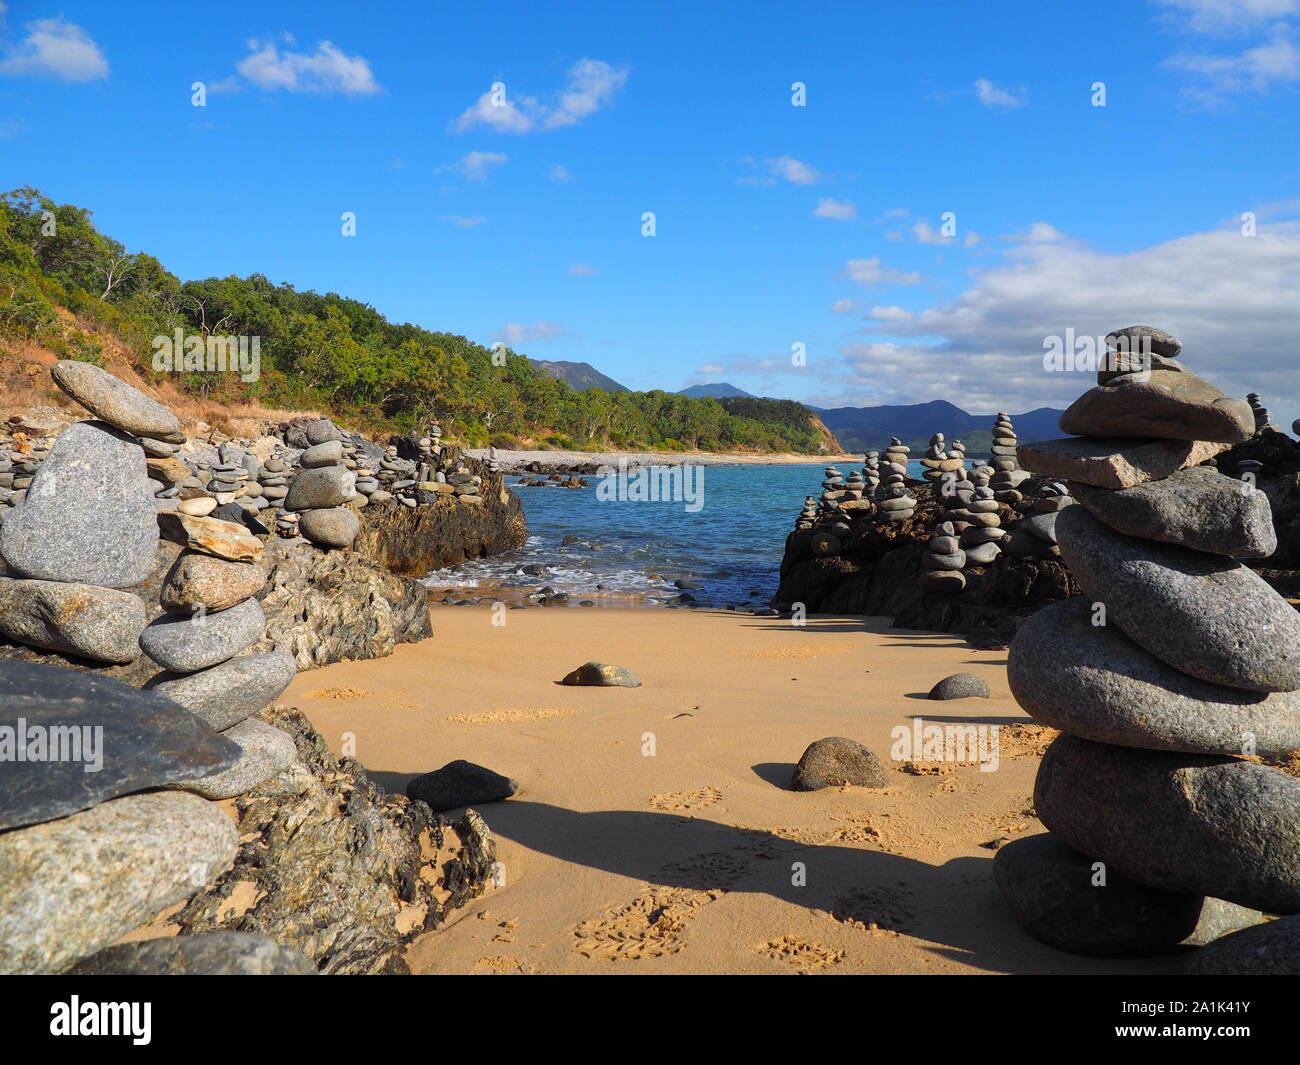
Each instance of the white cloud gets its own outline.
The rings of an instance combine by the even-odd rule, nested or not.
[[[490,168],[506,163],[509,159],[504,153],[472,151],[453,164],[448,164],[436,168],[435,172],[454,171],[460,173],[467,181],[480,182],[486,181]]]
[[[821,198],[814,212],[814,217],[830,218],[840,220],[850,220],[856,218],[858,213],[856,207],[848,200],[839,201],[833,198]]]
[[[867,317],[873,320],[893,322],[909,320],[913,316],[910,312],[896,305],[874,306],[869,311]]]
[[[912,226],[912,232],[917,241],[923,244],[936,245],[950,245],[956,242],[955,237],[946,235],[939,230],[934,229],[928,222],[920,221]]]
[[[865,287],[872,287],[883,284],[911,285],[920,283],[924,277],[918,272],[903,272],[884,265],[878,257],[869,258],[849,260],[845,265],[843,276]]]
[[[724,374],[726,371],[722,365],[716,364],[711,364],[700,367],[695,375],[717,375]]]
[[[839,314],[849,314],[854,313],[860,309],[860,304],[855,300],[848,298],[842,298],[837,300],[832,304],[830,309],[832,313]]]
[[[1104,253],[1076,241],[1023,244],[1007,252],[1007,262],[976,273],[973,285],[956,298],[887,325],[889,334],[917,339],[911,343],[853,343],[841,349],[848,373],[834,381],[844,403],[914,402],[946,397],[968,410],[1026,409],[1045,405],[1064,406],[1095,383],[1095,374],[1045,372],[1043,340],[1072,328],[1078,336],[1100,336],[1127,324],[1147,323],[1170,331],[1184,342],[1183,363],[1234,396],[1257,390],[1283,425],[1300,413],[1300,353],[1281,341],[1300,332],[1300,221],[1262,226],[1256,237],[1245,237],[1235,228],[1198,233],[1125,254]]]
[[[1026,104],[1028,95],[1027,90],[1022,89],[1014,91],[1000,87],[985,78],[979,78],[974,83],[974,91],[980,103],[989,108],[1017,108],[1022,107]]]
[[[15,46],[6,48],[4,60],[0,60],[0,74],[12,76],[38,76],[73,82],[85,82],[108,78],[109,64],[97,43],[80,27],[60,17],[32,21],[24,25],[28,35]],[[0,18],[5,9],[0,5]]]
[[[1179,53],[1166,60],[1165,65],[1194,75],[1198,81],[1184,90],[1188,95],[1207,104],[1216,104],[1231,96],[1251,93],[1265,94],[1277,89],[1293,88],[1300,84],[1300,51],[1294,31],[1285,24],[1279,23],[1270,28],[1265,41],[1238,54],[1221,55]]]
[[[780,180],[799,185],[812,185],[824,180],[824,176],[809,164],[787,155],[764,159],[761,163],[752,156],[741,157],[740,161],[744,166],[761,167],[766,170],[766,174],[762,175],[743,177],[738,179],[741,184],[762,185],[774,185]]]
[[[1229,33],[1251,28],[1263,22],[1300,14],[1300,0],[1155,0],[1158,4],[1171,9],[1182,17],[1184,26],[1192,32],[1211,33]]]
[[[503,326],[494,334],[493,339],[513,348],[521,344],[533,341],[543,341],[553,339],[564,334],[564,328],[560,323],[545,321],[528,324],[509,323]]]
[[[586,263],[579,263],[571,266],[568,271],[569,275],[580,277],[587,277],[594,276],[599,272]]]
[[[1036,244],[1057,242],[1063,239],[1063,234],[1053,226],[1048,223],[1040,221],[1032,224],[1027,230],[1019,231],[1009,234],[1002,235],[1000,239],[1014,243],[1027,243]]]
[[[567,167],[560,164],[550,166],[548,173],[549,180],[556,183],[567,183],[573,181],[573,176]]]
[[[368,95],[382,91],[373,76],[368,60],[359,56],[348,56],[329,41],[319,42],[315,53],[281,51],[275,42],[255,40],[248,42],[251,53],[237,64],[236,70],[248,81],[266,91],[285,91],[295,93],[339,93],[347,95]],[[286,43],[292,43],[292,38],[286,38]]]
[[[490,89],[482,95],[451,124],[453,132],[464,132],[480,125],[486,125],[502,133],[523,134],[575,125],[610,104],[629,78],[629,68],[619,68],[603,61],[583,57],[568,70],[564,84],[549,103],[526,95],[514,96],[506,85],[500,93]]]
[[[486,218],[482,216],[463,216],[452,215],[445,216],[443,220],[463,228],[473,228],[485,222]]]

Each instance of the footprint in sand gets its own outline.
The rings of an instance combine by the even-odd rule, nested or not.
[[[535,967],[526,965],[521,959],[513,956],[491,956],[479,959],[475,964],[475,970],[495,975],[505,975],[530,974],[535,971]]]
[[[315,690],[305,693],[304,697],[313,699],[334,700],[358,698],[368,696],[373,693],[364,690],[347,687],[338,687]]]
[[[915,915],[908,905],[909,892],[903,888],[879,887],[854,891],[837,899],[830,915],[841,922],[866,931],[894,934],[905,931],[915,919]]]
[[[777,961],[783,962],[794,967],[799,973],[806,973],[840,963],[846,956],[844,951],[827,947],[819,943],[810,943],[793,936],[787,935],[769,941],[756,948],[757,952]]]
[[[688,812],[708,807],[720,801],[723,794],[720,788],[713,786],[706,786],[692,791],[671,792],[654,796],[650,801],[650,806],[655,809],[668,812]]]

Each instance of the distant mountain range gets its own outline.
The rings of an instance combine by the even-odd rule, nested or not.
[[[752,394],[725,382],[714,382],[693,386],[680,390],[678,394],[693,398],[708,397],[721,399],[738,397],[755,398]]]
[[[565,381],[572,388],[579,391],[592,388],[597,388],[613,393],[624,393],[633,391],[598,371],[588,363],[567,361],[550,361],[529,359],[534,365],[549,376]]]
[[[810,407],[833,433],[847,451],[882,450],[895,435],[911,448],[915,457],[920,457],[917,449],[924,449],[933,433],[943,433],[947,441],[961,439],[970,454],[988,453],[992,438],[993,414],[973,415],[944,399],[921,404],[823,409]],[[1009,413],[1019,440],[1023,442],[1054,438],[1062,435],[1058,422],[1063,411],[1044,407],[1020,414]]]

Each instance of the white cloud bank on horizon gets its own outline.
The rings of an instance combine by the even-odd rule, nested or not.
[[[0,63],[0,74],[11,76],[34,76],[72,82],[85,82],[108,78],[110,67],[98,44],[79,26],[60,17],[35,20],[24,24],[28,35],[14,46],[7,47]],[[4,29],[5,4],[0,3],[0,30]]]
[[[1300,0],[1155,0],[1166,11],[1164,22],[1183,33],[1232,40],[1234,47],[1226,52],[1220,44],[1211,52],[1200,48],[1180,50],[1166,59],[1162,66],[1192,75],[1193,83],[1184,87],[1183,95],[1208,107],[1221,107],[1231,98],[1250,94],[1262,96],[1281,90],[1300,89],[1300,31],[1291,19],[1300,17]],[[1250,45],[1243,48],[1239,38],[1252,37]]]
[[[623,88],[629,77],[630,69],[615,67],[606,62],[583,57],[567,71],[564,85],[550,104],[529,96],[512,96],[507,86],[503,93],[487,90],[451,124],[452,131],[460,134],[483,124],[501,133],[524,134],[576,125],[612,102],[617,92]]]
[[[1256,237],[1243,236],[1237,228],[1198,233],[1120,255],[1102,252],[1075,241],[1025,243],[1007,251],[1007,262],[973,273],[973,284],[957,298],[902,317],[892,308],[874,308],[871,316],[888,322],[865,327],[868,333],[887,333],[893,340],[851,342],[841,347],[839,366],[822,364],[821,374],[838,389],[820,398],[843,405],[922,402],[941,397],[976,412],[1066,405],[1096,382],[1094,373],[1045,372],[1043,340],[1072,328],[1077,336],[1101,336],[1126,324],[1151,324],[1175,334],[1184,344],[1183,363],[1233,396],[1257,390],[1274,414],[1300,412],[1300,299],[1300,221],[1261,226]]]

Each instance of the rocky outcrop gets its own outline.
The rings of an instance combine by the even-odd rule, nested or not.
[[[496,847],[482,819],[472,810],[453,823],[432,811],[425,803],[386,793],[370,781],[358,762],[333,756],[322,738],[298,710],[275,706],[258,716],[294,737],[298,759],[288,770],[236,799],[234,808],[241,845],[233,866],[166,921],[165,928],[187,934],[221,930],[264,934],[313,958],[322,973],[351,974],[406,973],[403,947],[417,936],[439,926],[451,912],[484,892],[493,874]]]

